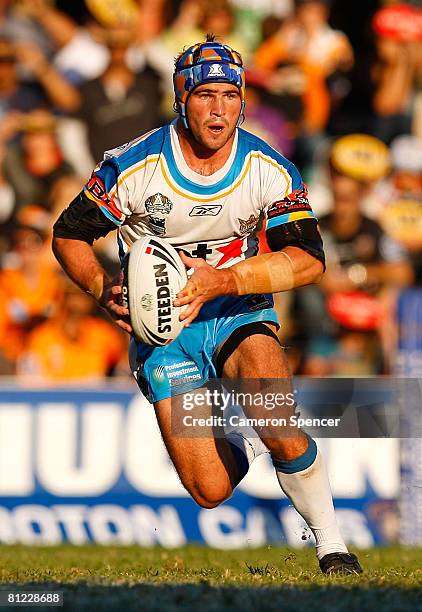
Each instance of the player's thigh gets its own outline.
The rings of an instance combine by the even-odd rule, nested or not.
[[[235,485],[236,469],[228,444],[222,433],[215,435],[215,428],[210,425],[192,425],[192,419],[186,427],[183,422],[183,417],[194,418],[208,418],[211,414],[211,410],[186,411],[183,406],[184,395],[179,395],[172,398],[167,398],[159,401],[154,404],[157,419],[164,442],[170,457],[184,486],[195,500],[201,505],[207,507],[214,507],[229,497]]]
[[[283,379],[290,381],[291,375],[289,369],[288,362],[283,349],[278,341],[275,337],[255,333],[244,339],[236,348],[226,361],[223,368],[223,378],[237,378],[254,379],[252,378]],[[274,332],[275,328],[272,324],[261,323]]]

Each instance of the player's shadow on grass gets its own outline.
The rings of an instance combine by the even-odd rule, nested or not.
[[[362,585],[357,584],[357,578],[339,578],[345,584],[335,585],[336,578],[328,578],[324,585],[312,585],[313,576],[309,576],[309,586],[295,586],[291,583],[283,585],[282,578],[275,585],[261,584],[257,582],[256,586],[211,585],[205,580],[198,584],[170,584],[161,582],[145,584],[125,584],[113,586],[81,582],[71,583],[28,583],[24,585],[0,584],[0,590],[12,589],[22,591],[26,589],[31,591],[52,590],[63,592],[63,608],[38,606],[36,610],[90,611],[99,612],[103,610],[114,612],[138,611],[159,612],[177,610],[195,610],[199,612],[213,611],[294,612],[305,609],[323,612],[334,612],[355,610],[364,611],[372,611],[378,608],[384,612],[396,610],[411,611],[422,610],[420,588],[385,587],[370,585],[365,581]]]

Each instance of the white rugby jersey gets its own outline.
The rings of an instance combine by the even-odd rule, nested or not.
[[[168,240],[176,249],[182,249],[193,257],[201,257],[214,267],[228,267],[258,253],[258,241],[255,230],[261,218],[267,229],[293,221],[315,216],[308,203],[306,189],[295,166],[261,139],[242,129],[237,128],[230,156],[222,168],[209,176],[200,175],[189,168],[182,154],[175,121],[148,133],[125,145],[106,152],[103,161],[94,171],[84,190],[86,195],[97,204],[106,216],[114,222],[119,229],[119,246],[121,257],[140,236],[155,235]]]

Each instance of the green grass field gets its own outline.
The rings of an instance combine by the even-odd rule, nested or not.
[[[133,547],[77,547],[65,546],[46,548],[33,548],[21,546],[2,546],[0,550],[0,589],[5,590],[9,588],[38,590],[42,587],[64,591],[64,610],[107,610],[114,611],[139,610],[170,611],[174,610],[219,611],[223,610],[284,611],[318,610],[322,612],[335,611],[422,611],[422,549],[402,549],[397,547],[362,551],[358,554],[366,573],[361,577],[327,577],[320,573],[312,550],[296,551],[291,549],[274,547],[236,551],[224,551],[192,546],[177,550],[145,549]],[[53,609],[36,607],[31,609]]]

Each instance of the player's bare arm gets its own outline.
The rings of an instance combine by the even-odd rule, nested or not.
[[[204,260],[188,257],[181,251],[180,255],[187,268],[195,269],[184,289],[179,293],[175,302],[175,306],[191,305],[181,314],[180,319],[189,324],[195,319],[204,303],[222,295],[244,295],[258,293],[276,293],[292,289],[319,281],[323,273],[323,264],[319,260],[297,247],[288,247],[279,252],[262,254],[236,264],[230,268],[218,270],[207,264]]]
[[[82,191],[69,205],[62,213],[54,226],[54,231],[52,247],[54,254],[65,271],[74,282],[83,290],[90,294],[101,307],[105,309],[120,328],[131,334],[132,329],[125,318],[129,314],[127,309],[120,304],[121,286],[121,279],[110,279],[105,271],[96,258],[92,245],[95,240],[102,237],[115,230],[115,225],[101,213],[97,205],[93,202]]]
[[[131,333],[133,329],[125,319],[130,312],[120,304],[121,286],[119,279],[110,279],[98,261],[91,246],[82,240],[78,240],[54,237],[52,246],[54,254],[70,278],[82,289],[93,297],[101,307],[107,311],[117,325],[126,332]]]

